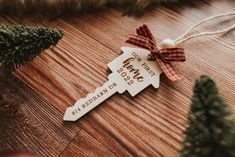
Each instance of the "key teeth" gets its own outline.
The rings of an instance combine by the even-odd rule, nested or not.
[[[83,101],[94,94],[94,93],[98,92],[97,91],[98,90],[104,86],[104,85],[100,87],[98,87],[94,90],[96,91],[92,91],[94,92],[90,93],[85,97],[77,101]]]
[[[108,83],[109,83],[109,80],[107,81],[101,86],[96,88],[93,92],[88,94],[86,97],[81,99],[81,102],[84,98],[85,100],[88,96],[89,97],[95,93],[103,87]]]
[[[72,112],[72,111],[78,102],[81,102],[85,100],[89,97],[93,95],[93,94],[97,92],[97,90],[98,90],[104,86],[105,86],[105,85],[108,81],[106,83],[101,86],[96,88],[94,92],[88,94],[86,97],[82,98],[76,102],[74,106],[68,107],[65,112],[63,119],[65,121],[75,121],[80,118],[75,118],[77,117],[73,115]]]
[[[93,94],[100,88],[102,87],[98,87],[98,88],[96,88],[94,92],[90,93],[85,97],[80,99],[81,100],[76,101],[74,106],[68,107],[65,112],[63,119],[65,121],[76,121],[78,118],[72,114],[72,111],[78,102],[81,102],[85,100],[89,97],[93,95]]]

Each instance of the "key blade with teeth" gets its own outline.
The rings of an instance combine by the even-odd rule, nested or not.
[[[159,77],[162,72],[161,68],[160,68],[156,62],[148,60],[148,56],[149,52],[144,49],[135,48],[123,47],[120,49],[124,52],[121,55],[108,64],[108,66],[112,72],[108,77],[108,81],[101,86],[96,89],[95,92],[89,94],[85,97],[76,102],[74,106],[67,108],[64,117],[64,121],[75,121],[80,118],[88,112],[95,108],[97,106],[115,93],[117,92],[121,94],[126,91],[128,91],[132,97],[141,92],[145,88],[150,85],[156,88],[160,87],[159,86]]]
[[[64,116],[64,120],[67,121],[75,121],[80,118],[88,112],[104,101],[109,97],[113,95],[113,94],[117,92],[122,93],[124,92],[124,90],[119,88],[123,85],[119,84],[123,81],[117,81],[115,74],[116,73],[111,73],[108,78],[110,79],[100,87],[98,87],[95,91],[95,92],[89,94],[84,98],[83,98],[76,102],[74,106],[70,107],[67,108]]]

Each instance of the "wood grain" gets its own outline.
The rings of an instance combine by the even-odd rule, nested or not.
[[[97,141],[94,141],[92,136],[84,131],[82,130],[81,130],[74,139],[70,145],[61,155],[61,157],[70,157],[77,156],[82,157],[91,156],[95,156],[112,157],[116,157],[116,155],[107,148]]]
[[[0,88],[1,86],[0,95],[1,108],[0,137],[0,150],[25,151],[29,151],[34,152],[40,154],[44,156],[57,156],[63,151],[73,138],[80,129],[76,123],[65,123],[61,121],[62,113],[58,111],[55,107],[20,81],[14,76],[9,76],[5,75],[1,70],[0,73]],[[13,107],[7,107],[6,105],[9,105]],[[5,107],[3,110],[3,105]]]
[[[230,105],[232,110],[235,110],[235,95],[234,91],[235,85],[235,53],[234,55],[235,46],[234,41],[235,33],[234,31],[224,36],[213,36],[194,39],[181,45],[186,49],[187,61],[182,64],[176,64],[177,70],[184,75],[184,79],[173,83],[166,79],[164,75],[161,78],[161,83],[160,88],[156,90],[150,87],[133,98],[127,92],[121,95],[117,94],[112,97],[74,124],[79,124],[76,137],[74,134],[70,136],[70,145],[61,152],[63,157],[70,156],[135,156],[176,157],[180,148],[180,143],[183,137],[182,133],[186,126],[186,122],[194,80],[203,74],[210,75],[218,83],[221,93]],[[168,8],[161,5],[155,10],[146,13],[143,17],[137,18],[122,16],[118,11],[105,11],[95,14],[89,14],[66,19],[59,19],[55,21],[42,21],[39,23],[30,19],[26,19],[22,21],[18,19],[8,18],[0,20],[5,23],[35,25],[37,24],[50,27],[56,27],[62,29],[65,35],[58,45],[51,50],[47,50],[33,61],[25,65],[15,72],[16,76],[35,91],[53,107],[60,113],[60,122],[62,122],[62,114],[68,106],[72,105],[77,100],[85,96],[107,80],[107,63],[109,62],[120,54],[120,47],[123,46],[128,34],[134,33],[135,29],[144,23],[148,25],[153,32],[159,42],[166,38],[176,38],[184,32],[192,25],[208,16],[230,11],[234,11],[235,2],[227,0],[222,1],[201,2],[196,6],[181,5],[177,7]],[[225,18],[225,20],[218,20],[207,24],[198,29],[200,31],[209,31],[224,28],[233,24],[234,18]],[[40,153],[44,156],[47,153]],[[42,112],[38,114],[46,114]],[[75,136],[72,141],[72,136]]]

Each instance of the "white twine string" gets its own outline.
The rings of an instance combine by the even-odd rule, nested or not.
[[[235,30],[235,24],[225,29],[217,31],[209,32],[203,32],[194,34],[187,37],[186,36],[197,27],[202,24],[211,20],[214,19],[226,16],[231,16],[235,15],[235,12],[228,12],[230,13],[225,13],[217,15],[210,17],[207,18],[201,21],[194,25],[183,34],[176,39],[174,40],[175,44],[179,44],[186,41],[191,39],[194,38],[202,36],[215,35],[220,34],[224,34],[229,32],[233,30],[234,28]]]

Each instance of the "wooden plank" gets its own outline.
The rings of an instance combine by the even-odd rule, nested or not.
[[[61,153],[60,157],[92,157],[96,156],[109,157],[115,157],[116,155],[109,150],[109,149],[105,147],[97,141],[94,141],[92,136],[85,132],[86,131],[81,130],[77,135],[70,145],[70,147]]]
[[[58,156],[66,147],[72,139],[80,129],[76,123],[65,123],[61,121],[62,113],[51,104],[19,80],[13,75],[7,76],[0,70],[0,88],[1,86],[0,95],[0,120],[0,152],[8,150],[19,151],[29,151],[34,152],[43,156],[47,156],[54,157]]]
[[[22,80],[28,85],[36,91],[42,96],[44,97],[58,109],[63,113],[68,106],[73,104],[74,100],[80,93],[80,91],[76,89],[77,88],[71,85],[65,80],[59,74],[52,70],[38,57],[32,62],[25,64],[24,67],[19,68],[14,74]],[[64,91],[68,91],[69,92],[64,92]],[[62,119],[63,115],[61,118]]]
[[[148,89],[140,94],[133,100],[127,95],[116,95],[109,100],[96,110],[98,114],[89,115],[80,120],[82,128],[101,141],[107,146],[111,147],[113,151],[125,156],[121,153],[129,152],[132,156],[170,156],[176,153],[177,149],[179,149],[179,145],[182,135],[182,131],[185,126],[184,121],[185,110],[186,106],[178,106],[184,102],[184,104],[188,104],[188,99],[178,94],[171,98],[163,93],[169,93],[174,91],[164,91],[160,89],[157,92],[152,89]],[[151,99],[145,95],[152,95],[152,99]],[[178,100],[178,96],[183,100]]]
[[[0,109],[1,113],[0,142],[0,151],[12,150],[15,151],[26,151],[35,152],[43,156],[58,156],[63,152],[63,154],[67,154],[69,150],[63,151],[72,140],[79,131],[79,138],[76,138],[75,142],[79,142],[84,145],[85,143],[92,144],[97,144],[99,148],[97,146],[96,152],[105,153],[111,156],[110,154],[114,155],[110,150],[100,144],[94,137],[90,136],[84,131],[82,131],[82,135],[87,135],[81,139],[80,132],[80,128],[77,124],[79,123],[70,123],[62,121],[63,114],[58,109],[36,93],[23,83],[13,76],[10,77],[6,76],[1,72],[0,75],[0,84],[2,88],[0,95],[0,104],[3,105],[12,105],[16,107],[11,109],[5,110]],[[83,154],[82,149],[76,150],[76,154]],[[17,111],[16,115],[9,112]],[[32,65],[30,70],[32,73],[33,67],[32,69]],[[93,149],[96,147],[92,146],[91,148]],[[25,65],[26,67],[29,65]]]

